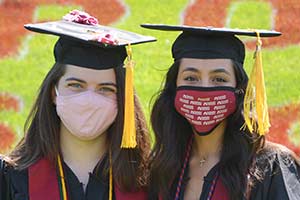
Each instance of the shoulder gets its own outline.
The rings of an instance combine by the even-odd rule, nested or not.
[[[256,183],[255,187],[257,196],[260,192],[265,198],[261,199],[293,199],[300,199],[300,173],[299,158],[290,150],[286,147],[282,145],[269,142],[266,142],[264,148],[255,155],[252,167],[250,173],[254,179]]]
[[[22,170],[18,170],[10,161],[9,158],[0,158],[1,163],[3,168],[1,169],[2,173],[2,183],[1,187],[5,192],[10,194],[13,199],[29,199],[25,196],[27,196],[28,186],[28,170],[26,169]]]
[[[9,157],[3,156],[0,155],[0,158],[1,168],[5,174],[16,174],[23,173],[28,170],[18,170],[16,165],[14,163]]]
[[[296,154],[286,147],[282,145],[270,142],[266,142],[264,148],[259,151],[254,157],[254,159],[252,168],[253,168],[258,172],[260,172],[261,179],[262,179],[266,176],[286,175],[290,175],[290,173],[294,174],[298,180],[300,180],[299,175],[300,171],[299,158]]]
[[[270,142],[266,142],[266,143],[263,149],[262,149],[257,153],[256,154],[254,158],[254,163],[260,166],[264,167],[273,168],[277,166],[283,166],[299,168],[300,164],[300,161],[298,156],[292,151],[286,147],[282,145],[275,143]]]

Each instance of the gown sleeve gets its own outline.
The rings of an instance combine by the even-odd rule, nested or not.
[[[4,176],[4,162],[0,157],[0,200],[5,200],[7,188],[6,190],[6,184]]]
[[[267,165],[263,165],[264,169],[264,175],[262,181],[258,181],[254,187],[252,191],[250,196],[250,200],[300,200],[300,179],[299,175],[300,169],[299,165],[296,162],[290,155],[279,153],[274,154],[274,159],[269,159]]]
[[[29,200],[28,196],[26,192],[28,187],[27,176],[27,175],[26,171],[18,171],[13,169],[13,167],[9,166],[0,158],[0,168],[1,166],[0,175],[0,200]]]

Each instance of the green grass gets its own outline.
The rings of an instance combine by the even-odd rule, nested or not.
[[[30,33],[24,37],[24,42],[21,46],[20,50],[23,56],[16,56],[0,60],[0,91],[7,92],[20,96],[24,104],[24,108],[20,113],[10,112],[1,112],[0,121],[9,124],[19,135],[23,135],[23,125],[35,98],[39,87],[45,76],[54,63],[53,52],[53,46],[58,37],[39,34]],[[169,34],[165,35],[157,32],[151,35],[158,36],[159,43],[154,43],[147,45],[140,45],[134,48],[134,59],[137,64],[135,74],[136,87],[141,97],[142,103],[146,108],[150,98],[157,90],[160,84],[162,75],[165,71],[162,72],[155,69],[167,69],[171,62],[169,51],[163,51],[163,49],[169,49],[172,41],[176,34],[171,39]],[[157,6],[157,4],[144,1],[135,6],[135,1],[127,2],[130,6],[130,10],[131,14],[127,18],[123,19],[122,23],[117,24],[118,27],[144,34],[149,34],[148,30],[145,30],[139,27],[139,24],[145,22],[154,22],[155,16],[155,12],[143,13],[148,17],[141,18],[138,14],[142,7],[151,7],[151,10],[155,10],[165,15],[170,16],[166,22],[175,24],[179,22],[179,17],[172,12],[179,13],[185,4],[183,0],[175,0],[170,9],[164,9],[168,4],[168,0],[159,2],[162,6]],[[79,7],[64,7],[53,5],[48,6],[40,6],[36,11],[33,21],[58,20],[70,10]],[[156,60],[161,60],[160,64],[157,66]],[[148,114],[150,109],[145,109]],[[153,49],[159,49],[159,51],[153,51]],[[29,51],[24,50],[26,46]],[[160,43],[164,40],[164,44]],[[156,10],[161,7],[161,10]]]
[[[135,74],[135,85],[146,115],[148,122],[151,108],[150,101],[153,96],[159,89],[163,80],[164,75],[169,67],[173,62],[170,51],[172,43],[175,39],[178,33],[164,32],[150,30],[141,28],[139,25],[143,23],[155,23],[178,24],[180,20],[179,15],[186,3],[184,0],[173,0],[171,4],[170,1],[166,0],[159,1],[159,3],[152,1],[139,1],[139,3],[135,3],[135,0],[128,0],[125,2],[130,8],[130,16],[117,25],[117,27],[136,32],[141,34],[153,36],[157,38],[157,42],[143,45],[138,45],[134,47],[133,57],[136,63]]]
[[[53,4],[51,5],[46,5],[40,6],[36,9],[34,19],[36,19],[40,21],[46,21],[50,19],[53,20],[57,20],[61,19],[63,15],[67,14],[70,10],[76,9],[78,10],[82,10],[82,7],[77,5],[58,6],[58,5]]]
[[[54,43],[57,39],[57,37],[46,35],[28,33],[28,35],[24,37],[24,41],[19,51],[23,56],[15,56],[0,60],[0,92],[8,92],[19,96],[23,101],[24,107],[20,112],[16,113],[11,111],[9,112],[1,112],[0,121],[8,124],[16,131],[18,135],[23,135],[23,126],[37,93],[39,87],[46,74],[54,63],[53,52],[53,47]],[[69,6],[63,7],[59,6],[52,5],[48,6],[41,6],[36,9],[34,19],[32,20],[58,20],[71,9],[80,8],[81,7]],[[47,12],[52,13],[47,16]]]
[[[271,106],[276,106],[286,104],[299,102],[300,98],[300,69],[298,66],[299,61],[298,56],[300,52],[300,47],[296,45],[283,48],[267,49],[263,49],[263,62],[265,81],[267,90],[268,104]],[[253,63],[253,52],[248,51],[246,58],[245,66],[248,73],[252,67]]]
[[[229,7],[228,10],[229,19],[230,19],[228,24],[226,25],[233,28],[242,28],[246,29],[250,28],[263,29],[271,29],[272,21],[272,7],[270,3],[261,1],[255,1],[251,0],[253,1],[233,1]]]
[[[298,122],[294,124],[293,125],[289,131],[289,135],[290,141],[292,141],[294,145],[299,146],[300,146],[300,122]]]
[[[179,32],[168,32],[156,31],[145,29],[138,27],[142,23],[154,23],[177,24],[180,22],[179,15],[189,1],[183,0],[173,0],[170,4],[170,0],[154,1],[150,1],[142,0],[138,1],[132,0],[126,0],[125,3],[129,8],[130,12],[128,16],[122,19],[113,26],[135,32],[156,37],[158,41],[154,43],[133,46],[133,58],[137,64],[135,70],[135,83],[136,89],[139,95],[147,117],[149,116],[150,110],[149,102],[151,98],[158,90],[161,86],[161,83],[168,68],[173,62],[170,50],[172,44]],[[5,59],[0,60],[0,92],[6,91],[20,96],[24,101],[24,108],[20,113],[8,112],[1,112],[0,121],[7,123],[19,134],[23,135],[22,128],[36,94],[39,86],[54,62],[53,53],[53,46],[57,38],[53,36],[34,34],[28,34],[31,36],[26,36],[26,41],[20,48],[21,56],[10,57]],[[296,45],[283,48],[267,49],[263,49],[263,57],[268,99],[269,105],[274,106],[300,101],[300,67],[298,67],[300,51],[300,47]],[[231,27],[236,27],[247,28],[251,27],[269,29],[271,26],[270,17],[272,13],[271,11],[270,4],[260,1],[234,1],[228,9],[229,12],[235,6],[229,25]],[[70,10],[74,8],[80,9],[80,6],[67,6],[65,7],[52,5],[42,6],[37,9],[33,20],[58,20]],[[252,56],[254,52],[248,51],[245,66],[248,72],[253,63]],[[28,42],[28,52],[22,51],[26,46]]]

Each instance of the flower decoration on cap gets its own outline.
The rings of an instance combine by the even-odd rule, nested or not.
[[[79,23],[80,24],[96,26],[98,25],[98,21],[97,18],[94,17],[85,12],[77,10],[73,10],[66,14],[67,15],[63,16],[63,20],[71,22]],[[100,43],[102,43],[106,45],[118,45],[119,43],[116,34],[110,31],[106,31],[100,32],[91,30],[87,30],[87,33],[89,33],[93,34],[91,41],[96,41]]]
[[[105,44],[114,45],[118,45],[119,43],[119,41],[115,33],[114,33],[110,31],[106,31],[101,33],[96,33],[94,40],[98,42],[104,43]]]
[[[77,10],[73,10],[66,14],[67,15],[63,16],[63,20],[70,21],[70,22],[74,22],[87,25],[94,25],[92,26],[98,25],[98,20],[94,17],[85,12]]]

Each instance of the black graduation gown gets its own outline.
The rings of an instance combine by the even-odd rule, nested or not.
[[[265,171],[264,177],[262,181],[257,181],[252,190],[248,199],[246,200],[300,200],[300,166],[296,164],[294,160],[290,156],[286,154],[277,153],[273,153],[260,160],[259,164]],[[211,186],[218,170],[219,163],[212,168],[204,178],[203,182],[202,192],[199,200],[207,200]],[[178,182],[179,174],[171,186],[170,191],[170,199],[174,199],[176,191],[176,187]],[[181,190],[180,196],[180,200],[184,200],[184,193],[185,187],[188,181],[188,176],[187,178],[188,171],[186,171]]]
[[[300,167],[290,155],[286,153],[282,153],[277,152],[269,155],[268,158],[268,162],[266,162],[266,157],[262,159],[262,163],[261,166],[264,170],[264,177],[263,181],[257,181],[252,190],[250,196],[250,200],[300,200]],[[261,163],[259,160],[258,163]]]
[[[109,184],[108,183],[108,177],[101,177],[103,166],[100,166],[97,171],[96,168],[94,169],[93,173],[90,173],[88,182],[85,193],[84,191],[82,183],[80,183],[77,177],[67,165],[63,161],[63,169],[65,174],[66,180],[66,184],[69,200],[93,200],[108,199]],[[29,200],[28,185],[28,170],[18,171],[8,166],[5,170],[4,179],[4,183],[2,181],[2,186],[0,189],[2,196],[1,200]],[[3,196],[3,192],[9,193],[9,198]],[[3,185],[9,186],[9,190]],[[48,191],[45,191],[46,196]],[[115,197],[112,198],[115,199]]]

